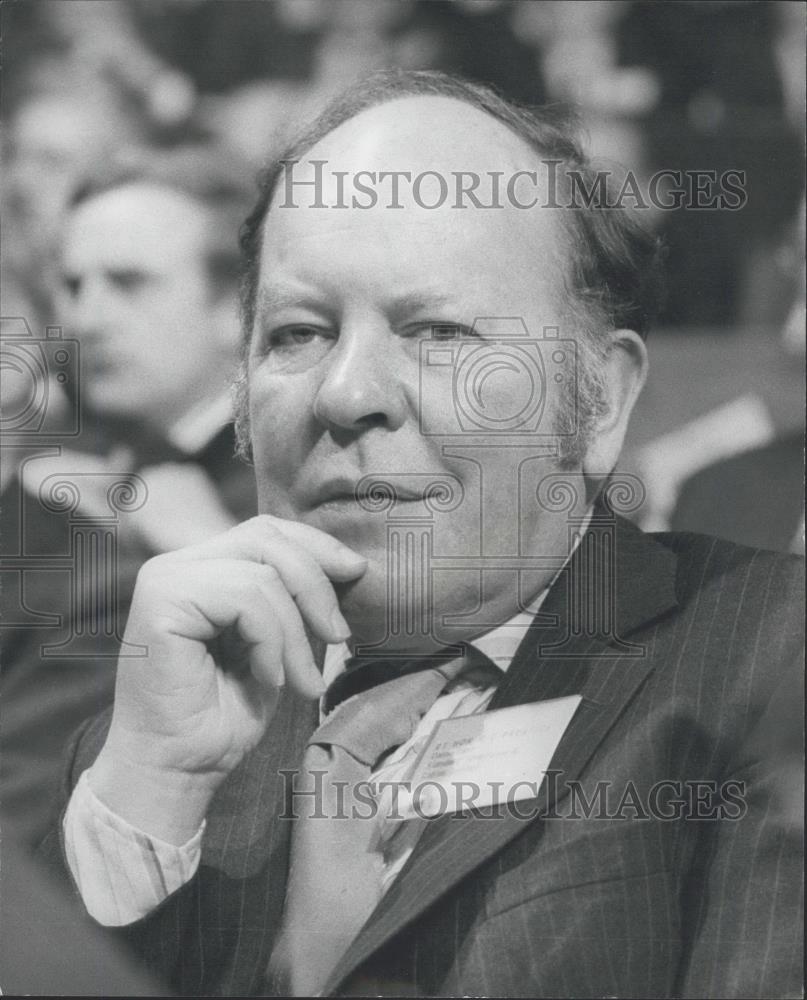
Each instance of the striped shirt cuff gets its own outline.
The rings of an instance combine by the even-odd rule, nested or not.
[[[88,913],[103,926],[123,926],[142,919],[191,879],[199,866],[205,822],[190,840],[179,847],[143,833],[112,812],[93,792],[88,779],[89,772],[84,770],[72,795],[63,820],[64,839],[67,862]]]

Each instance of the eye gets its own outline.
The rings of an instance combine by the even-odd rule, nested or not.
[[[71,275],[64,275],[62,281],[62,286],[70,298],[76,298],[79,293],[81,285],[81,280],[79,277]]]
[[[149,276],[140,271],[132,269],[109,270],[107,276],[111,285],[121,291],[126,292],[132,292],[136,291],[145,285],[149,281]]]
[[[448,322],[431,323],[428,334],[433,340],[443,341],[458,340],[467,338],[478,339],[479,334],[470,327],[458,323]]]
[[[302,325],[290,325],[269,332],[265,339],[265,343],[268,350],[291,349],[302,347],[311,344],[318,338],[329,339],[328,333],[312,326]]]
[[[431,327],[431,337],[435,340],[449,340],[458,339],[460,335],[460,328],[455,324],[433,324]]]
[[[327,327],[321,327],[309,324],[295,323],[265,330],[256,343],[256,356],[262,359],[272,370],[285,373],[292,373],[306,370],[316,365],[328,353],[336,339],[337,332]]]
[[[441,341],[454,341],[469,338],[477,339],[478,335],[471,328],[459,323],[448,321],[427,320],[414,322],[402,330],[400,334],[407,338]]]

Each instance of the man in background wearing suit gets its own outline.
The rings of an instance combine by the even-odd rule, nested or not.
[[[371,80],[333,106],[264,177],[260,199],[244,230],[246,356],[240,427],[251,443],[262,515],[213,540],[150,561],[140,575],[125,638],[149,648],[147,659],[120,665],[114,710],[77,734],[69,763],[70,800],[59,830],[67,866],[92,917],[125,940],[182,994],[618,996],[785,996],[800,990],[800,835],[789,736],[800,649],[799,561],[687,535],[646,536],[613,513],[619,499],[612,474],[648,362],[644,339],[654,306],[655,245],[625,212],[544,207],[567,196],[572,170],[591,184],[596,176],[568,130],[546,113],[527,114],[483,89],[436,74],[401,74]],[[471,797],[403,818],[392,808],[364,809],[418,773],[418,758],[471,782]],[[496,802],[478,794],[527,760],[540,784],[525,799],[506,781]],[[458,176],[481,179],[476,198],[440,195]],[[400,189],[371,199],[365,189],[397,173]],[[547,196],[545,167],[561,164],[554,196]],[[440,743],[429,746],[429,733],[442,720]]]
[[[48,427],[28,438],[3,428],[4,459],[12,466],[22,443],[33,445],[18,461],[17,475],[3,482],[2,556],[19,557],[11,574],[3,576],[3,759],[0,795],[5,826],[34,849],[50,826],[64,746],[78,724],[111,702],[118,648],[138,568],[152,556],[217,534],[256,512],[254,475],[235,455],[231,383],[238,362],[238,225],[249,206],[253,188],[240,160],[204,143],[160,151],[131,151],[85,175],[73,196],[63,225],[58,313],[69,348],[76,348],[71,382],[62,383],[67,365],[53,364],[51,389],[42,389],[50,421],[58,421],[56,402],[60,394],[80,433],[50,436]],[[98,537],[103,535],[98,576],[89,571]],[[65,571],[65,562],[83,556],[88,560]],[[19,392],[31,391],[29,383],[20,378]],[[70,495],[78,500],[74,505],[59,502]],[[114,549],[104,548],[115,531]]]

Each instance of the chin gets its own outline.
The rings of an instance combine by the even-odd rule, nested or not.
[[[386,621],[387,589],[386,567],[384,561],[380,561],[365,549],[355,549],[368,559],[368,568],[359,579],[345,583],[334,583],[342,612],[354,632],[358,629],[360,621],[362,630],[366,629],[368,621]]]
[[[344,584],[336,584],[340,607],[345,618],[350,626],[353,639],[356,643],[364,645],[383,645],[383,651],[412,648],[415,637],[405,628],[399,628],[395,617],[390,613],[387,576],[385,562],[372,558],[367,551],[361,553],[369,558],[368,569],[360,579]]]
[[[409,587],[403,586],[394,591],[389,587],[386,560],[383,555],[381,559],[372,559],[363,577],[351,583],[336,585],[341,610],[351,628],[354,641],[361,645],[380,646],[379,653],[401,651],[424,652],[469,639],[483,630],[477,625],[443,625],[446,615],[470,615],[479,608],[481,593],[478,573],[462,574],[458,573],[436,574],[432,579],[431,592],[417,592],[417,581],[413,579]]]

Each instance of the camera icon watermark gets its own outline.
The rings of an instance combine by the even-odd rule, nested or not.
[[[3,386],[3,401],[0,413],[0,435],[5,438],[68,438],[77,436],[80,431],[79,365],[80,357],[78,340],[64,338],[61,326],[47,326],[44,337],[36,336],[24,317],[3,317],[0,323],[0,374]]]
[[[574,340],[561,338],[558,326],[544,326],[539,337],[532,336],[522,317],[477,317],[469,329],[451,324],[432,325],[432,336],[420,343],[419,428],[422,435],[461,438],[469,436],[524,437],[554,437],[577,434],[576,406],[578,370],[577,346]],[[435,374],[450,369],[452,406],[436,412],[429,401],[431,380]],[[567,410],[562,424],[545,425],[544,416],[551,386],[559,390]]]

